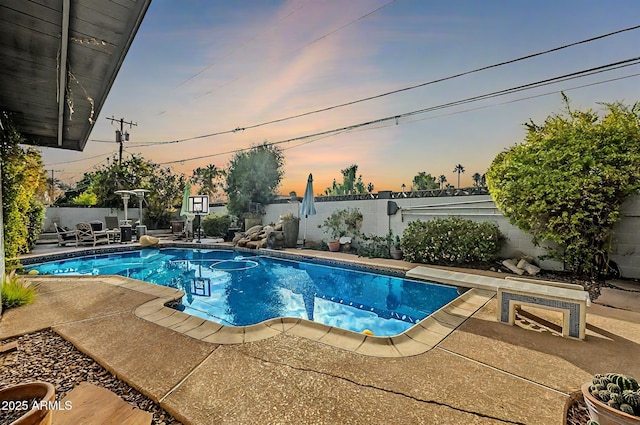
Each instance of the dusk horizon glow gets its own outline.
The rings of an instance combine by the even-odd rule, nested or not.
[[[560,91],[565,91],[574,109],[602,109],[598,103],[622,101],[628,105],[640,100],[638,60],[613,70],[475,101],[465,100],[637,57],[640,28],[516,62],[339,108],[250,129],[228,132],[262,123],[339,105],[440,79],[638,25],[640,2],[618,0],[612,4],[543,0],[535,3],[462,0],[437,4],[415,0],[354,0],[349,2],[308,0],[223,2],[153,0],[83,152],[40,148],[46,170],[55,169],[57,179],[74,183],[118,152],[114,130],[118,128],[106,118],[136,122],[124,147],[126,156],[134,153],[190,177],[193,169],[213,164],[224,170],[234,151],[265,142],[284,141],[390,117],[402,116],[370,125],[280,144],[285,156],[285,175],[279,189],[285,195],[292,191],[303,194],[309,172],[314,175],[314,192],[319,194],[335,180],[342,182],[341,170],[355,163],[365,185],[371,182],[377,191],[409,189],[414,176],[423,171],[457,186],[456,164],[462,164],[461,187],[471,186],[473,173],[484,174],[496,154],[525,139],[525,122],[543,123],[547,116],[564,111]],[[410,112],[433,108],[428,112],[404,116]],[[200,138],[219,131],[226,134]],[[192,138],[184,142],[158,144]],[[440,106],[460,102],[444,109]]]

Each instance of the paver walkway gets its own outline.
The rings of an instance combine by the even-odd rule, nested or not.
[[[245,424],[268,423],[293,424],[365,424],[378,423],[401,424],[560,424],[567,395],[596,373],[619,371],[639,377],[640,313],[592,304],[587,313],[587,339],[583,341],[562,338],[541,327],[507,326],[496,321],[495,299],[489,302],[436,347],[420,355],[400,358],[380,358],[365,356],[299,337],[282,334],[260,341],[231,345],[210,344],[193,339],[135,316],[135,308],[155,298],[158,286],[141,283],[128,287],[116,283],[111,277],[52,278],[44,277],[31,278],[38,284],[38,300],[32,305],[5,312],[0,321],[0,338],[51,327],[101,364],[156,401],[185,424]]]

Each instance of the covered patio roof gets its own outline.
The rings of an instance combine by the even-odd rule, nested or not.
[[[82,151],[109,92],[151,1],[147,0],[0,0],[0,92],[0,111],[10,114],[29,144]]]

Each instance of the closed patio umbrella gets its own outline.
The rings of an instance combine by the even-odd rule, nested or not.
[[[305,215],[305,225],[303,241],[303,248],[305,245],[307,228],[308,216],[316,214],[314,203],[313,184],[313,178],[311,172],[308,177],[307,185],[305,191],[304,196],[300,208],[300,216]]]

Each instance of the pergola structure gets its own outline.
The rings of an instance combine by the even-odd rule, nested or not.
[[[16,123],[28,144],[71,150],[82,151],[139,27],[152,0],[0,0],[0,97],[0,128],[6,113]],[[4,236],[0,233],[0,256],[4,260]],[[0,262],[0,276],[4,276],[4,261]],[[0,232],[2,231],[2,219],[0,210]]]

